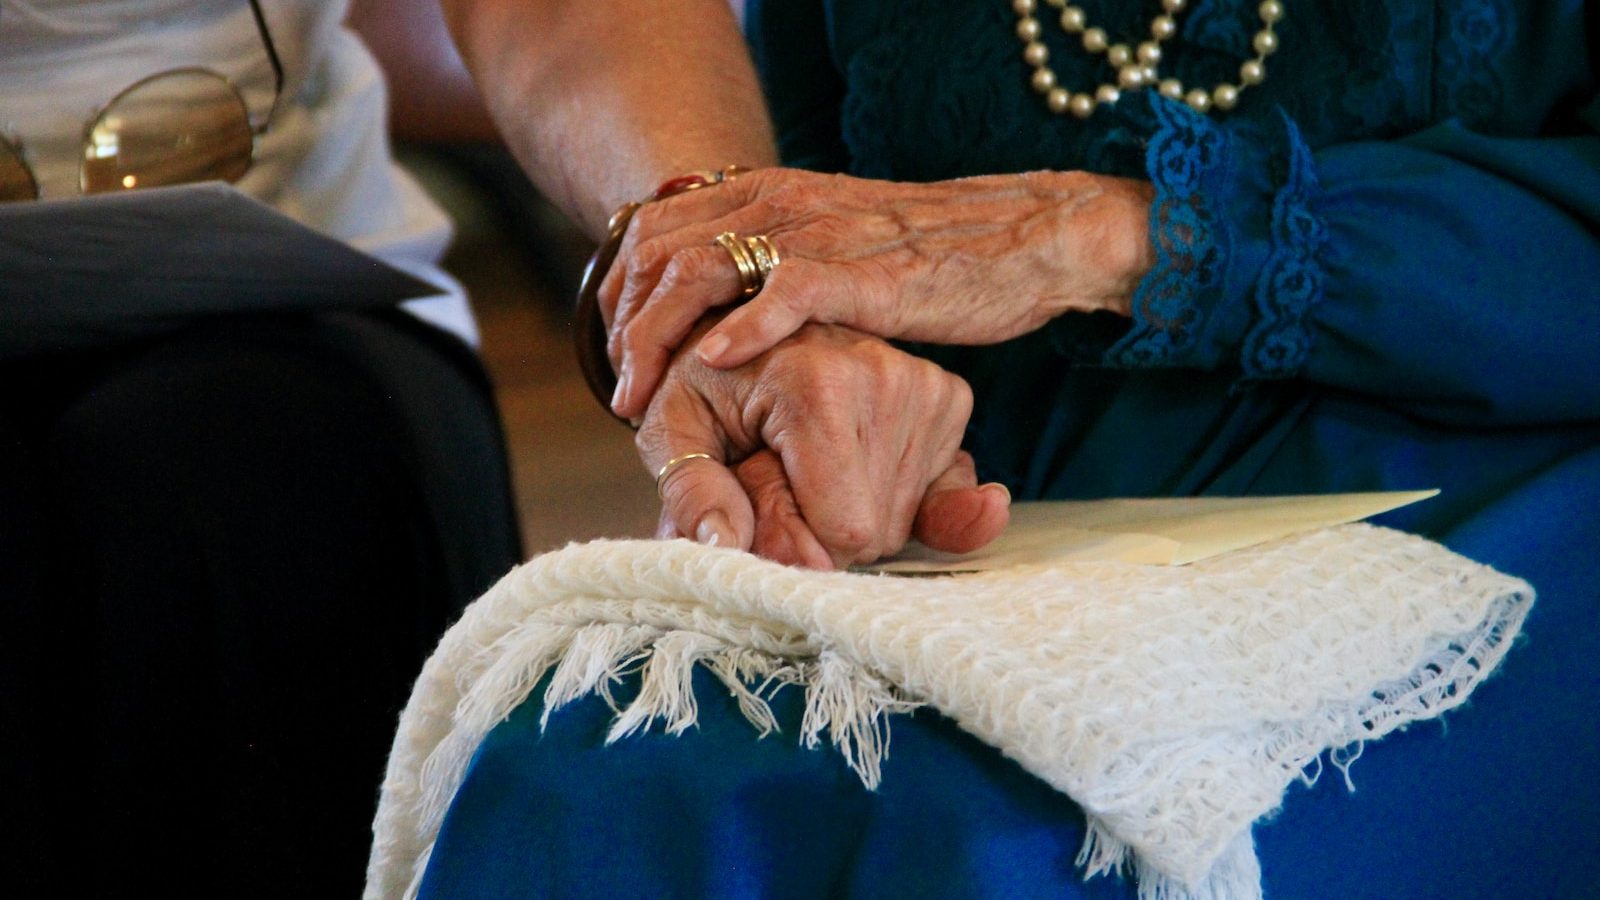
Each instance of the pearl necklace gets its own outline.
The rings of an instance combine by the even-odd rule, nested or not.
[[[1089,26],[1083,9],[1064,0],[1044,0],[1045,5],[1060,10],[1059,25],[1068,35],[1079,35],[1084,50],[1093,56],[1102,54],[1118,74],[1116,83],[1103,83],[1091,93],[1072,93],[1058,85],[1056,73],[1048,66],[1049,50],[1041,40],[1042,27],[1036,15],[1039,0],[1012,0],[1012,6],[1019,19],[1015,32],[1024,45],[1023,60],[1033,68],[1031,87],[1043,96],[1049,111],[1059,114],[1069,113],[1086,120],[1098,107],[1116,104],[1123,92],[1153,86],[1166,98],[1181,100],[1200,113],[1231,110],[1235,106],[1242,91],[1266,80],[1266,59],[1278,50],[1278,40],[1274,27],[1284,16],[1281,0],[1263,0],[1257,10],[1264,27],[1255,34],[1252,43],[1256,56],[1240,65],[1238,84],[1221,83],[1209,91],[1199,87],[1188,91],[1179,79],[1160,77],[1158,67],[1163,55],[1161,45],[1178,33],[1176,18],[1187,5],[1187,0],[1160,0],[1164,12],[1151,21],[1149,31],[1152,38],[1132,49],[1126,44],[1111,44],[1104,29]]]

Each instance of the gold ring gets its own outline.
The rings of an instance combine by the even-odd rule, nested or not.
[[[715,243],[723,248],[730,255],[738,270],[741,286],[741,293],[744,298],[752,297],[761,290],[763,279],[755,257],[742,239],[731,232],[723,232],[715,237]]]
[[[763,287],[766,280],[781,261],[779,254],[775,245],[767,235],[753,235],[742,239],[753,258]]]
[[[664,501],[664,481],[674,469],[683,464],[696,459],[715,460],[710,454],[702,452],[692,452],[675,457],[666,462],[657,472],[655,480],[658,498]]]

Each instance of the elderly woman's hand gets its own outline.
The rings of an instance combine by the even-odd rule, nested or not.
[[[932,547],[957,552],[975,549],[996,538],[1008,520],[1009,496],[1000,485],[978,487],[970,457],[958,450],[971,405],[971,392],[962,380],[879,339],[838,327],[810,325],[745,366],[730,370],[711,370],[689,351],[679,354],[645,415],[636,440],[646,467],[655,472],[688,454],[709,454],[670,467],[662,481],[662,536],[685,535],[704,542],[750,549],[784,562],[823,567],[869,562],[899,550],[912,534]]]
[[[1031,331],[1066,311],[1110,310],[1126,314],[1134,287],[1153,262],[1147,227],[1152,188],[1144,182],[1076,172],[989,176],[926,184],[886,182],[771,168],[710,189],[692,192],[640,209],[599,295],[610,329],[610,354],[621,379],[612,407],[620,416],[637,417],[647,405],[672,353],[706,312],[740,296],[740,275],[729,253],[713,242],[721,232],[769,236],[783,259],[760,292],[698,341],[703,362],[720,368],[740,365],[773,346],[807,321],[844,324],[875,335],[941,343],[978,344],[999,342]]]

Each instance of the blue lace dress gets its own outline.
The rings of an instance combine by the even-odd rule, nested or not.
[[[1144,91],[1084,121],[1050,115],[1029,88],[1008,0],[756,0],[746,23],[790,163],[886,179],[921,180],[1035,169],[1082,169],[1148,178],[1158,190],[1150,227],[1160,262],[1136,292],[1133,319],[1071,315],[1005,346],[920,349],[972,382],[978,401],[967,440],[985,477],[1006,482],[1018,497],[1284,493],[1443,487],[1443,496],[1384,519],[1531,580],[1541,592],[1519,646],[1465,709],[1367,747],[1349,792],[1337,777],[1291,791],[1278,815],[1255,830],[1268,897],[1600,896],[1600,566],[1600,94],[1600,4],[1569,0],[1290,0],[1266,84],[1245,92],[1235,112],[1205,118]],[[610,710],[594,700],[559,713],[541,738],[533,700],[487,738],[443,829],[425,885],[438,895],[775,896],[1128,896],[1133,886],[1111,879],[1080,883],[1072,862],[1084,833],[1081,812],[1070,802],[931,712],[898,719],[881,791],[865,793],[839,760],[780,738],[757,741],[722,689],[701,684],[701,728],[680,738],[649,736],[599,750]],[[1193,0],[1163,67],[1190,86],[1233,80],[1257,25],[1254,0]],[[1157,3],[1080,0],[1116,39],[1137,41]],[[1054,33],[1046,37],[1063,84],[1086,90],[1111,74]],[[793,734],[799,698],[786,699],[786,726]]]

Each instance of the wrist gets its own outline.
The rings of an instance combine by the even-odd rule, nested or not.
[[[1125,317],[1131,316],[1132,299],[1139,285],[1154,267],[1156,255],[1151,239],[1149,219],[1155,190],[1151,184],[1140,180],[1116,178],[1109,179],[1107,212],[1111,223],[1105,233],[1098,255],[1104,266],[1105,292],[1103,309]]]

